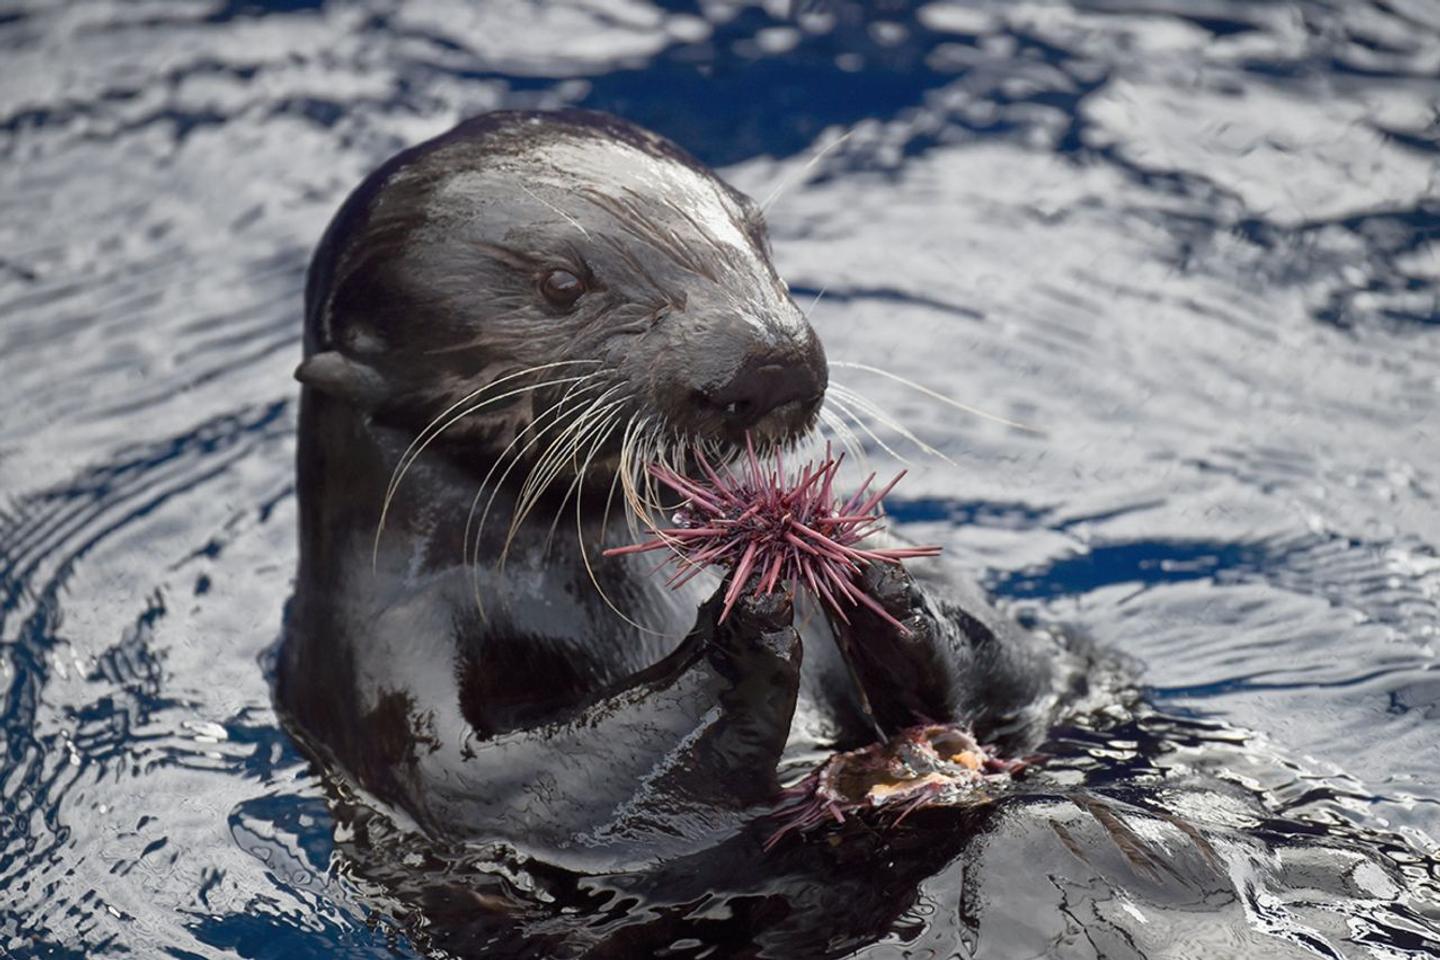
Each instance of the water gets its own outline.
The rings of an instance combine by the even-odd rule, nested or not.
[[[759,199],[788,184],[770,212],[777,261],[802,301],[825,292],[812,317],[833,358],[873,362],[1045,431],[1039,437],[945,411],[873,374],[837,372],[956,461],[919,460],[894,509],[915,536],[943,543],[1024,614],[1072,624],[1135,660],[1144,703],[1056,731],[1052,787],[1085,783],[1111,796],[1200,773],[1237,790],[1236,811],[1188,809],[1250,873],[1186,913],[1137,878],[1110,897],[1066,887],[1052,904],[1025,881],[1026,834],[999,826],[946,862],[915,864],[910,907],[830,946],[830,954],[899,955],[1440,956],[1440,672],[1440,248],[1440,9],[1430,0],[1288,4],[1223,0],[981,4],[593,3],[20,2],[0,10],[0,718],[0,956],[302,957],[415,955],[404,898],[351,864],[355,826],[275,722],[266,673],[295,562],[292,468],[301,286],[310,248],[347,189],[390,152],[487,108],[578,105],[616,111],[673,137]],[[743,923],[671,945],[674,956],[798,955],[747,948]],[[594,924],[624,929],[635,906],[611,897]],[[1076,806],[1043,815],[1079,831]],[[816,151],[849,129],[851,137],[807,170]]]

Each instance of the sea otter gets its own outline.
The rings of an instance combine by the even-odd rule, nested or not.
[[[862,585],[906,630],[857,606],[846,623],[797,602],[789,591],[743,601],[721,624],[717,598],[697,586],[671,593],[642,558],[598,559],[622,534],[615,479],[636,457],[672,455],[695,443],[733,454],[748,436],[781,447],[812,431],[827,388],[826,352],[772,264],[762,210],[674,143],[609,115],[572,111],[486,113],[388,160],[348,197],[323,238],[308,272],[298,451],[300,558],[296,589],[278,667],[277,698],[301,740],[374,794],[406,811],[429,834],[452,840],[504,840],[552,864],[608,870],[688,855],[734,837],[776,798],[777,772],[920,723],[960,721],[985,738],[1025,743],[1070,678],[1058,647],[1009,621],[947,568],[870,568]]]

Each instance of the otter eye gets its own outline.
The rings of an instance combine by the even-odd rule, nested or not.
[[[541,279],[540,286],[541,293],[554,306],[567,309],[572,306],[586,290],[584,282],[574,274],[561,268],[549,272]]]

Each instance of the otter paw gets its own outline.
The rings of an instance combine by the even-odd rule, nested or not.
[[[909,620],[921,614],[923,599],[919,588],[912,576],[900,564],[884,563],[871,563],[862,573],[859,586],[869,596],[881,605],[889,614],[910,628]]]
[[[794,610],[793,591],[788,584],[781,583],[770,593],[746,593],[736,602],[729,619],[734,621],[736,630],[746,633],[773,633],[792,627]]]

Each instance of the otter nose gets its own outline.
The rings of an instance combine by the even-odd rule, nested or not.
[[[748,357],[728,383],[708,395],[707,400],[720,410],[730,427],[743,430],[753,427],[768,415],[790,404],[795,404],[798,412],[809,413],[812,406],[819,403],[827,386],[826,368],[823,363],[803,355],[764,352]]]

